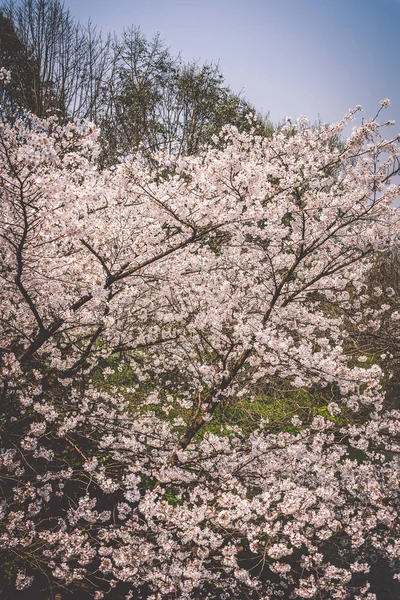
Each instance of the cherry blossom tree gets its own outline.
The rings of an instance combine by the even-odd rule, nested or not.
[[[1,208],[0,215],[1,333],[1,506],[0,549],[21,594],[33,583],[95,597],[164,599],[237,598],[376,598],[376,568],[387,577],[389,591],[399,577],[398,458],[399,411],[385,409],[381,367],[347,353],[348,334],[338,310],[358,309],[355,321],[365,328],[378,328],[386,307],[369,307],[367,283],[375,255],[398,243],[398,212],[391,207],[400,190],[391,182],[400,152],[397,141],[383,138],[377,117],[354,128],[342,146],[335,141],[357,114],[357,108],[336,124],[313,129],[304,117],[286,125],[268,139],[227,126],[209,149],[198,156],[153,155],[152,170],[140,156],[129,156],[112,169],[98,170],[98,132],[89,124],[60,125],[55,119],[26,118],[0,127]],[[228,408],[257,401],[261,387],[283,383],[293,390],[309,390],[326,408],[305,421],[293,414],[290,426],[277,432],[261,417],[247,433],[220,418]]]

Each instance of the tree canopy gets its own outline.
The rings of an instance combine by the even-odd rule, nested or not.
[[[382,370],[377,362],[346,352],[351,341],[343,316],[351,318],[355,332],[376,331],[383,319],[391,319],[393,336],[398,326],[398,311],[390,293],[376,288],[383,302],[371,307],[367,288],[376,257],[398,242],[399,215],[391,205],[400,188],[391,181],[399,154],[398,141],[383,138],[377,120],[365,120],[340,147],[334,141],[357,113],[355,109],[339,123],[316,129],[304,119],[288,124],[268,137],[226,126],[206,150],[187,157],[163,149],[149,159],[140,153],[125,156],[115,165],[98,169],[99,132],[91,126],[31,117],[3,123],[0,130],[0,165],[1,179],[0,232],[2,413],[0,461],[3,498],[0,531],[2,564],[22,595],[31,593],[31,585],[94,598],[192,599],[203,598],[374,598],[378,572],[387,578],[386,599],[398,577],[398,498],[399,412],[385,405]],[[284,386],[287,400],[296,397],[298,408],[277,431],[275,421],[251,407],[269,403],[268,390]],[[245,410],[253,416],[234,424],[228,414]]]
[[[111,164],[123,156],[139,149],[148,154],[167,147],[182,154],[194,154],[211,140],[225,124],[234,124],[241,128],[250,129],[249,123],[243,116],[256,110],[239,95],[234,93],[225,83],[219,67],[215,64],[186,63],[180,56],[174,56],[157,34],[153,40],[148,40],[137,26],[128,27],[121,36],[102,36],[90,22],[85,26],[77,23],[60,0],[21,0],[0,5],[0,49],[4,67],[10,71],[13,84],[8,91],[10,103],[9,118],[28,110],[40,117],[55,115],[61,120],[76,119],[89,119],[102,129],[101,164]],[[268,135],[273,129],[267,118],[259,116],[257,120],[258,129]]]

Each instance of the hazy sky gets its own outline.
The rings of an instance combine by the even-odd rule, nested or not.
[[[336,121],[350,108],[360,103],[364,107],[364,117],[374,116],[380,100],[389,96],[393,104],[385,113],[385,119],[397,119],[394,134],[400,129],[400,62],[399,51],[400,29],[400,0],[118,0],[66,0],[65,4],[80,21],[85,22],[89,18],[105,32],[110,30],[120,32],[129,25],[138,25],[149,38],[158,32],[174,53],[180,52],[185,60],[215,61],[219,63],[227,83],[237,92],[242,91],[244,96],[260,110],[269,111],[274,122],[288,116],[307,115],[311,120]]]

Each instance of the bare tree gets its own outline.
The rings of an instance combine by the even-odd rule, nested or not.
[[[69,10],[58,0],[25,0],[19,3],[10,2],[2,6],[2,20],[9,30],[8,36],[2,33],[2,47],[7,49],[12,53],[14,48],[9,45],[12,38],[19,47],[19,54],[24,56],[24,77],[20,85],[21,89],[20,100],[24,106],[39,116],[57,112],[62,118],[71,117],[93,117],[99,110],[100,92],[108,65],[109,38],[103,39],[90,22],[86,28],[75,22]],[[20,61],[13,63],[18,70]]]

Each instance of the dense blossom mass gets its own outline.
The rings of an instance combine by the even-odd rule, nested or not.
[[[0,432],[1,500],[0,548],[4,558],[15,566],[14,583],[22,591],[44,577],[68,590],[84,590],[94,597],[150,599],[309,598],[373,600],[377,568],[394,585],[399,576],[399,411],[386,409],[381,368],[364,356],[348,357],[346,317],[359,332],[376,331],[384,315],[398,328],[394,295],[377,289],[383,304],[370,308],[367,284],[373,256],[398,243],[399,217],[392,205],[400,190],[392,176],[400,156],[399,143],[382,138],[377,120],[364,120],[343,143],[339,137],[358,112],[356,108],[337,124],[313,128],[305,118],[284,124],[270,139],[227,126],[204,153],[188,158],[159,153],[150,160],[128,155],[112,169],[98,169],[98,133],[91,125],[59,124],[55,118],[38,120],[31,115],[0,126],[1,426]],[[254,421],[248,430],[224,422],[220,415],[241,403],[251,408],[272,385],[323,397],[325,409],[306,421],[294,413],[290,426],[278,431],[265,417]]]

